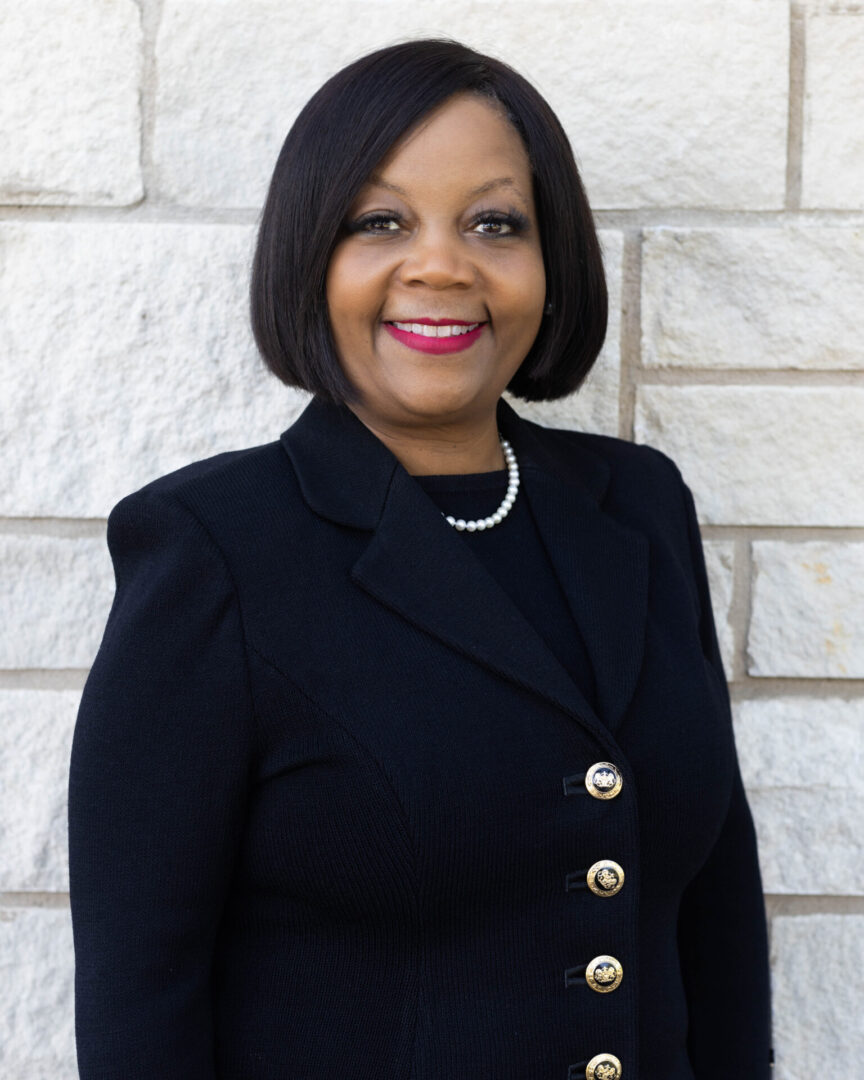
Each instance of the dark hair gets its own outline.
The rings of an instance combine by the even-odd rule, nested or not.
[[[400,43],[366,55],[335,74],[312,97],[297,117],[279,154],[260,219],[251,275],[251,322],[256,344],[268,368],[285,383],[337,403],[357,400],[357,393],[340,366],[330,328],[326,298],[326,271],[347,214],[362,186],[393,145],[426,114],[457,92],[475,92],[499,102],[523,140],[531,166],[551,314],[544,317],[535,342],[506,389],[523,400],[552,400],[576,391],[596,359],[606,334],[608,300],[602,258],[591,212],[567,136],[549,105],[530,83],[505,63],[450,40],[427,39]]]

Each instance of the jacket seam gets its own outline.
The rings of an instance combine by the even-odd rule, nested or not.
[[[384,765],[371,750],[328,709],[324,707],[276,663],[252,642],[248,642],[248,649],[294,688],[297,693],[315,709],[330,720],[350,741],[374,767],[386,786],[399,812],[403,834],[409,846],[412,864],[412,893],[418,933],[418,953],[416,966],[417,988],[414,1028],[411,1040],[411,1057],[408,1063],[408,1079],[413,1075],[416,1044],[419,1028],[420,1001],[424,984],[423,971],[426,960],[425,923],[422,917],[419,875],[419,854],[406,809]]]
[[[153,493],[156,498],[163,499],[167,503],[174,502],[183,509],[200,528],[219,557],[228,580],[237,610],[246,686],[246,693],[249,701],[257,751],[260,757],[261,743],[261,727],[252,686],[252,681],[249,660],[249,645],[243,608],[240,599],[238,586],[227,557],[213,535],[211,530],[191,506],[176,493],[171,494]]]
[[[408,844],[412,865],[412,894],[418,937],[415,971],[417,986],[413,1032],[410,1040],[411,1054],[408,1064],[408,1078],[413,1074],[417,1038],[419,1030],[420,998],[424,981],[422,969],[426,961],[425,924],[421,916],[418,849],[413,836],[407,812],[386,770],[374,754],[328,710],[324,708],[277,664],[250,641],[238,586],[227,557],[208,526],[194,509],[177,493],[150,492],[152,496],[168,505],[175,504],[183,509],[199,527],[219,557],[229,583],[237,609],[245,673],[246,688],[258,752],[260,757],[262,738],[262,728],[256,707],[249,655],[251,651],[293,686],[300,695],[336,725],[373,765],[389,791],[398,810],[403,834]],[[387,488],[388,494],[393,481],[392,475]],[[251,787],[251,762],[248,779]]]

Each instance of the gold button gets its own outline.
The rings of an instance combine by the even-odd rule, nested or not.
[[[619,1080],[622,1076],[622,1067],[619,1059],[611,1054],[603,1053],[597,1055],[590,1060],[586,1068],[586,1080]]]
[[[618,795],[621,789],[623,781],[620,771],[615,765],[607,762],[599,762],[590,766],[586,773],[585,780],[585,785],[589,793],[594,797],[600,799],[611,799]]]
[[[601,955],[594,958],[587,966],[585,976],[589,986],[598,993],[607,993],[616,989],[621,983],[623,976],[623,967],[617,959],[608,955]]]
[[[603,897],[616,895],[623,887],[625,876],[622,867],[614,861],[606,859],[594,863],[587,872],[587,883],[589,888],[595,895]]]

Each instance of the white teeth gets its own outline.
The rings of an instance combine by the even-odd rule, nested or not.
[[[402,331],[428,337],[447,337],[463,335],[476,329],[481,323],[470,324],[466,326],[453,324],[437,326],[413,323],[407,323],[393,322],[394,326]]]

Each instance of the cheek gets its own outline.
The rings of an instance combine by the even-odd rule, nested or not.
[[[504,299],[505,314],[509,312],[515,320],[533,322],[535,318],[540,319],[545,301],[546,285],[542,255],[532,251],[523,253],[519,258],[499,267],[498,280],[498,293]]]
[[[380,277],[361,259],[337,252],[331,259],[326,280],[326,292],[329,316],[336,340],[365,332],[376,321],[382,297]]]

